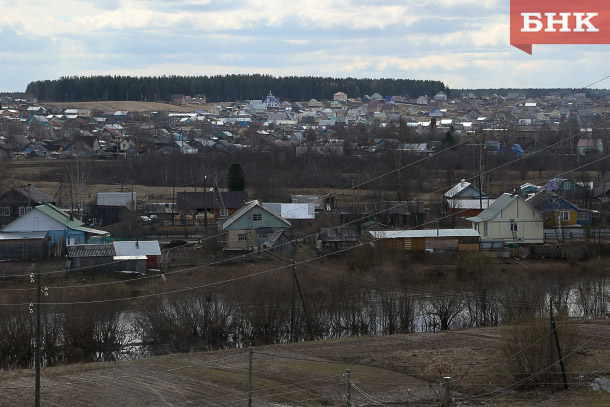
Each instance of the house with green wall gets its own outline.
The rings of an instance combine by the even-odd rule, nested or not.
[[[270,239],[274,239],[279,234],[276,232],[283,232],[289,230],[292,226],[289,221],[267,209],[257,199],[247,203],[226,219],[223,225],[223,230],[227,232],[227,250],[250,250],[255,251],[262,247],[270,247],[276,242],[270,242]]]

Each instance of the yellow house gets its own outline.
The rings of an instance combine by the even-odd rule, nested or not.
[[[544,234],[543,229],[544,219],[543,215],[529,204],[517,194],[513,194],[505,193],[498,198],[486,209],[475,217],[465,218],[473,224],[473,228],[479,232],[482,240],[501,240],[507,243],[532,244],[544,243]]]

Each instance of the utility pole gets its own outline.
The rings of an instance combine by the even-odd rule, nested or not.
[[[215,176],[214,180],[214,184],[213,203],[214,227],[214,262],[216,265],[217,259],[217,227],[218,223],[216,213],[216,199],[217,181]]]
[[[40,407],[40,375],[41,353],[41,285],[41,276],[39,272],[36,279],[37,281],[37,293],[36,316],[36,343],[35,366],[36,373],[35,380],[35,407]],[[34,276],[33,272],[31,276]]]
[[[300,286],[298,279],[295,271],[293,275],[298,290],[302,305],[304,314],[305,314],[306,319],[309,333],[310,337],[310,340],[314,340],[314,337],[308,312],[305,303]]]
[[[292,293],[291,316],[291,327],[290,342],[296,342],[295,328],[296,308],[296,274],[295,261],[293,257],[292,262]]]
[[[346,407],[351,407],[351,388],[350,373],[350,369],[346,369],[345,378],[346,376]]]
[[[203,174],[203,168],[202,168],[203,188],[203,205],[205,213],[204,224],[204,228],[206,232],[206,236],[207,238],[207,233],[208,219],[207,221],[208,215],[208,211],[206,203],[206,198],[207,190],[206,192],[207,182],[207,176]]]
[[[36,321],[35,344],[36,349],[35,354],[35,407],[40,407],[40,380],[41,372],[40,372],[42,357],[42,348],[41,341],[42,335],[41,312],[41,295],[44,291],[44,296],[48,296],[48,289],[46,286],[43,291],[41,287],[41,276],[40,272],[36,275],[35,273],[30,273],[30,282],[32,283],[36,282],[37,286],[36,305]],[[30,314],[34,312],[33,306],[30,302],[29,309]]]
[[[131,220],[129,228],[130,235],[132,233],[135,228],[135,205],[136,207],[134,200],[134,185],[133,180],[132,178],[131,187],[131,201],[130,205],[131,209]]]
[[[28,211],[31,210],[31,184],[27,184],[28,196]]]
[[[551,392],[554,393],[554,382],[553,377],[554,363],[554,347],[553,334],[550,337],[550,373],[549,377],[551,378],[550,381]],[[553,333],[553,295],[551,294],[549,298],[549,313],[551,333]]]
[[[552,308],[551,309],[551,316],[550,314],[552,332],[555,339],[555,342],[559,359],[560,366],[562,374],[562,378],[564,383],[564,390],[568,390],[568,385],[565,367],[563,359],[559,341],[557,332],[553,315]]]
[[[248,407],[252,407],[252,371],[253,353],[253,349],[249,347],[249,365],[248,386]]]
[[[171,210],[172,216],[172,225],[175,225],[175,216],[174,212],[176,204],[176,200],[175,191],[177,180],[177,176],[176,174],[176,179],[173,186],[172,191],[172,212]]]

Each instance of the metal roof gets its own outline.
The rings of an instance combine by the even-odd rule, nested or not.
[[[13,240],[44,239],[48,232],[46,230],[41,232],[4,232],[0,233],[0,240]]]
[[[358,230],[354,227],[336,227],[334,228],[322,228],[318,235],[318,239],[324,242],[358,242]]]
[[[36,206],[35,209],[40,211],[46,215],[59,222],[68,228],[74,230],[79,231],[90,234],[101,235],[109,235],[109,232],[104,231],[85,227],[84,223],[72,217],[65,212],[55,206],[51,204],[47,203],[47,204]]]
[[[281,216],[285,219],[315,219],[315,211],[313,203],[266,203],[262,206],[277,215]]]
[[[477,222],[488,221],[493,219],[503,210],[516,199],[521,199],[526,205],[531,207],[531,205],[521,198],[518,194],[504,193],[493,202],[488,208],[483,211],[478,215],[470,218],[465,219],[472,222]]]
[[[68,252],[68,256],[71,258],[78,257],[111,257],[115,255],[114,246],[110,243],[108,244],[88,244],[68,246],[67,248]]]
[[[429,230],[398,230],[376,231],[371,231],[369,232],[374,238],[379,239],[406,238],[421,238],[444,237],[480,237],[480,234],[474,229],[431,229]]]
[[[112,242],[115,250],[116,256],[148,256],[161,255],[160,247],[158,241],[122,241],[118,242]]]
[[[46,194],[34,187],[30,185],[29,190],[25,188],[16,188],[15,190],[21,194],[25,197],[30,199],[33,205],[34,204],[54,203],[55,199]]]
[[[467,188],[471,186],[481,195],[484,197],[487,195],[485,193],[481,193],[478,188],[469,182],[468,182],[463,179],[443,195],[447,198],[453,198]]]
[[[285,223],[290,227],[292,226],[291,223],[281,216],[278,215],[267,208],[261,205],[257,199],[247,203],[230,216],[222,226],[226,231],[226,228],[252,209],[257,206],[259,207],[274,217]]]

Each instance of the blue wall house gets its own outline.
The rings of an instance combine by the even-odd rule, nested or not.
[[[544,227],[556,227],[560,225],[563,227],[586,226],[592,224],[592,211],[586,210],[582,210],[578,207],[559,195],[550,191],[544,190],[526,200],[529,204],[544,215]]]
[[[46,238],[48,246],[48,256],[62,256],[66,254],[66,247],[71,245],[87,243],[92,236],[104,236],[110,234],[104,231],[85,227],[84,223],[72,217],[72,216],[51,204],[44,204],[36,207],[25,214],[9,223],[2,231],[5,232],[46,232]]]

